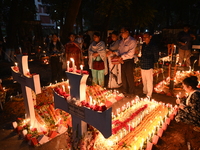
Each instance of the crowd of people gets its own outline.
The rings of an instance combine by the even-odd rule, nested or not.
[[[73,58],[78,70],[80,65],[88,65],[91,72],[93,82],[103,87],[113,88],[117,88],[122,87],[123,94],[127,97],[131,97],[135,96],[134,75],[134,59],[139,59],[140,61],[141,74],[143,86],[143,93],[142,97],[147,97],[151,98],[153,90],[153,74],[154,64],[158,62],[159,56],[159,49],[156,43],[152,39],[152,35],[148,32],[142,34],[142,39],[143,43],[141,49],[137,49],[138,42],[141,42],[141,39],[138,41],[130,35],[130,30],[126,27],[121,28],[119,35],[117,31],[113,31],[110,35],[107,42],[109,46],[106,47],[106,43],[102,40],[99,32],[94,32],[92,42],[88,42],[88,48],[83,49],[84,44],[84,39],[80,35],[76,38],[74,33],[69,34],[69,41],[63,46],[60,42],[57,35],[55,33],[52,37],[52,39],[49,45],[49,51],[51,55],[52,80],[58,80],[62,75],[62,62],[70,61],[71,58]],[[199,132],[200,132],[199,110],[200,110],[200,92],[197,87],[198,83],[198,79],[195,75],[190,77],[186,77],[183,81],[183,87],[188,94],[187,98],[177,99],[176,101],[178,105],[179,109],[178,114],[175,118],[177,122],[184,122],[190,124],[194,126],[193,130]],[[187,32],[185,32],[185,26],[183,32],[178,33],[178,41],[180,45],[178,48],[183,50],[179,50],[179,53],[186,53],[191,45],[193,35],[187,33],[189,29],[187,27]],[[83,59],[83,54],[86,50],[88,52],[84,55],[88,57],[88,64],[84,64]],[[108,75],[109,79],[107,85],[105,85],[105,75]],[[190,41],[184,42],[182,41],[188,39]],[[181,62],[183,58],[179,58],[179,62]],[[188,61],[187,65],[190,65],[190,62]],[[184,35],[181,39],[181,34]],[[64,61],[61,60],[62,56]],[[184,57],[187,55],[181,55]]]
[[[135,60],[140,60],[141,66],[142,79],[144,88],[143,89],[144,96],[152,97],[153,85],[153,71],[154,65],[158,60],[158,49],[155,43],[150,41],[152,37],[150,33],[143,33],[143,39],[144,43],[141,50],[137,49],[138,41],[130,35],[130,30],[124,26],[120,31],[120,33],[114,31],[110,34],[107,41],[104,41],[101,39],[100,32],[94,32],[92,36],[92,41],[88,34],[83,36],[79,34],[77,37],[74,33],[69,33],[69,41],[64,45],[62,45],[57,34],[53,34],[48,47],[48,50],[50,54],[50,58],[52,74],[52,82],[59,81],[63,78],[63,69],[66,70],[66,63],[73,58],[75,62],[76,69],[80,69],[80,65],[88,66],[89,71],[92,78],[92,82],[101,86],[114,89],[121,87],[123,92],[125,96],[129,97],[133,97],[135,95],[134,72],[134,68]],[[83,59],[85,55],[88,59],[87,64]],[[106,74],[108,77],[108,82],[105,82],[105,78]],[[141,52],[138,58],[138,50]]]

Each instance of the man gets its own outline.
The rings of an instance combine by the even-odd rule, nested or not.
[[[143,40],[144,42],[142,48],[140,61],[141,65],[141,71],[143,86],[143,96],[152,97],[153,87],[153,73],[154,63],[156,63],[158,61],[159,55],[158,49],[156,45],[151,41],[152,36],[148,33],[146,31],[143,36]]]
[[[130,36],[130,32],[128,29],[128,28],[123,27],[121,30],[121,34],[122,40],[120,41],[118,50],[119,60],[121,63],[121,70],[122,82],[122,86],[125,96],[127,96],[132,97],[135,92],[134,83],[134,77],[133,73],[134,65],[134,60],[133,60],[135,52],[135,49],[137,45],[136,40],[132,37]]]
[[[186,59],[186,64],[187,68],[189,66],[191,66],[190,58],[191,54],[192,44],[192,40],[195,40],[195,36],[192,34],[191,33],[189,30],[190,30],[190,27],[187,25],[185,25],[183,29],[183,31],[179,32],[178,36],[178,40],[179,56],[179,64],[181,65],[183,64],[183,60]]]

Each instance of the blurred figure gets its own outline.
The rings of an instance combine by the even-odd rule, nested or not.
[[[49,49],[50,57],[50,61],[52,76],[51,81],[52,79],[52,83],[54,83],[56,81],[61,81],[62,77],[62,58],[64,51],[64,47],[60,41],[59,42],[58,36],[57,34],[53,34],[52,37],[51,41],[48,48]]]
[[[74,33],[70,33],[69,36],[69,41],[65,46],[65,58],[66,60],[64,61],[70,61],[70,58],[73,58],[75,62],[75,64],[78,70],[79,68],[80,70],[80,66],[82,63],[82,52],[80,46],[75,40],[75,35]],[[70,65],[72,64],[71,62]],[[70,67],[72,67],[71,65]]]
[[[83,42],[84,44],[83,36],[80,32],[75,40],[79,45],[82,50]]]
[[[112,42],[113,42],[112,37],[112,33],[109,33],[109,36],[107,38],[107,44],[109,47]]]
[[[85,50],[87,50],[89,47],[91,39],[89,33],[88,35],[88,31],[87,30],[83,36],[84,43],[83,44]]]
[[[111,60],[115,59],[116,55],[118,52],[119,45],[120,41],[118,38],[118,33],[115,31],[114,30],[111,34],[111,37],[113,42],[111,43],[107,52],[108,61],[109,65],[109,75],[108,88],[118,88],[122,85],[121,76],[121,64],[116,64]]]
[[[15,61],[14,56],[14,52],[15,52],[13,44],[10,40],[8,44],[8,42],[7,37],[4,38],[5,46],[5,60],[9,62],[14,62]]]
[[[193,40],[197,39],[196,38],[190,31],[190,27],[187,25],[185,25],[183,29],[183,31],[179,32],[177,39],[178,39],[179,56],[179,64],[182,65],[185,58],[186,60],[186,64],[187,68],[189,66],[191,66],[190,57],[191,57],[192,41]]]
[[[200,119],[199,121],[200,116],[199,112],[200,108],[200,93],[199,89],[197,89],[198,82],[198,78],[195,76],[189,76],[191,77],[186,77],[182,82],[183,87],[184,89],[188,94],[189,95],[185,98],[181,98],[176,100],[176,102],[179,106],[179,109],[178,114],[175,118],[176,121],[178,122],[182,122],[196,126],[192,129],[198,132],[200,132]]]
[[[95,32],[93,36],[93,41],[90,45],[88,51],[89,60],[88,65],[89,63],[89,69],[91,69],[92,74],[93,82],[100,85],[100,86],[104,87],[104,75],[106,75],[108,73],[107,66],[106,49],[105,44],[104,42],[100,40],[100,33],[96,32]]]
[[[0,40],[0,61],[4,60],[5,54],[5,44],[3,40],[4,39]]]

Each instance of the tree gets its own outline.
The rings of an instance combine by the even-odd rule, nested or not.
[[[2,7],[3,7],[2,11],[3,11],[2,15],[3,17],[2,22],[4,22],[6,26],[7,40],[8,46],[13,49],[17,47],[20,39],[19,38],[22,33],[20,32],[23,27],[24,27],[23,24],[24,21],[33,21],[36,11],[35,5],[33,0],[29,1],[23,0],[6,0],[2,1]]]
[[[73,32],[75,21],[76,23],[76,18],[78,14],[81,3],[82,0],[71,0],[68,11],[67,10],[67,15],[65,19],[65,22],[62,29],[61,30],[61,38],[63,43],[66,43],[68,38],[68,34],[71,32]]]

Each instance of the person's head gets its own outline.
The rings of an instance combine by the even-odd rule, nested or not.
[[[53,35],[52,33],[52,40],[53,42],[57,42],[58,40],[58,35],[54,33]]]
[[[143,40],[147,45],[149,43],[152,37],[150,33],[149,32],[145,32],[143,35]]]
[[[120,31],[121,35],[122,38],[125,39],[129,37],[130,33],[130,32],[129,28],[125,27],[122,27]]]
[[[183,31],[187,33],[190,29],[190,26],[188,25],[184,25],[183,30]]]
[[[184,88],[186,92],[190,92],[196,89],[198,84],[198,78],[195,76],[189,76],[191,77],[186,77],[182,82],[183,88]]]
[[[117,31],[113,31],[111,34],[111,37],[113,41],[117,41],[118,39],[118,32]]]
[[[93,36],[93,40],[96,42],[99,42],[100,40],[100,33],[98,32],[94,32]]]
[[[73,42],[73,40],[74,42],[76,37],[74,33],[70,33],[69,36],[69,40]]]

